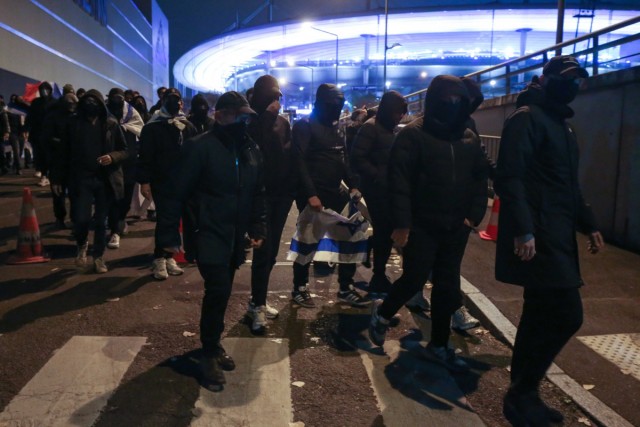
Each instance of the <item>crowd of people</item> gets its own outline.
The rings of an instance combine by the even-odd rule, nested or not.
[[[11,146],[11,155],[2,159],[3,174],[11,167],[21,174],[20,160],[29,140],[33,149],[25,159],[25,168],[33,160],[42,186],[51,185],[57,226],[66,227],[65,197],[69,197],[78,266],[87,264],[89,229],[93,223],[93,267],[97,273],[106,273],[105,247],[118,248],[134,196],[140,194],[156,220],[152,273],[158,281],[185,272],[173,257],[183,247],[187,261],[195,263],[205,283],[199,331],[203,348],[202,379],[204,386],[219,390],[225,382],[224,371],[235,369],[234,361],[221,345],[225,314],[236,269],[245,262],[247,251],[253,250],[250,299],[246,310],[252,333],[263,334],[278,311],[267,303],[267,291],[287,216],[294,202],[298,211],[331,209],[339,213],[350,199],[365,198],[372,224],[373,273],[366,295],[354,285],[354,263],[338,263],[338,300],[354,307],[371,307],[370,340],[381,347],[403,304],[414,311],[431,313],[431,338],[421,356],[454,372],[466,372],[470,367],[449,345],[451,328],[468,329],[480,323],[465,310],[460,287],[460,267],[470,232],[481,223],[487,208],[487,178],[492,178],[503,202],[496,265],[497,279],[524,287],[524,310],[516,341],[509,389],[504,402],[505,416],[515,424],[544,426],[562,415],[542,402],[536,390],[548,366],[582,322],[575,230],[589,233],[591,252],[597,252],[604,244],[577,183],[577,152],[574,133],[565,120],[573,114],[569,107],[586,72],[572,57],[555,57],[518,97],[518,109],[506,122],[497,166],[485,153],[471,115],[483,100],[479,87],[469,79],[443,75],[432,79],[424,101],[424,114],[398,130],[407,113],[407,102],[399,92],[386,91],[375,110],[357,110],[348,129],[339,124],[346,98],[338,86],[326,83],[319,85],[311,115],[292,124],[280,113],[280,87],[272,75],[258,77],[248,99],[234,90],[218,96],[213,115],[205,95],[194,96],[187,116],[180,90],[159,88],[159,101],[148,111],[145,99],[135,92],[113,87],[105,97],[95,88],[82,93],[65,84],[61,98],[52,99],[52,86],[44,81],[30,106],[15,94],[1,114],[2,133]],[[293,262],[291,302],[302,308],[316,307],[309,286],[310,263]],[[385,272],[393,246],[403,257],[403,273],[393,284]],[[423,297],[423,286],[432,282],[431,302]]]

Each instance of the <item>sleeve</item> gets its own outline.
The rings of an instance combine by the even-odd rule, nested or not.
[[[358,132],[354,140],[351,152],[351,157],[350,161],[353,171],[359,173],[361,177],[369,182],[375,182],[378,177],[378,172],[376,166],[370,161],[370,154],[375,142],[376,137],[376,133],[374,125],[368,124],[364,124]]]
[[[399,133],[390,153],[390,157],[388,174],[392,224],[394,229],[406,229],[411,228],[412,222],[412,199],[413,187],[412,183],[416,173],[418,153],[413,152],[413,142],[410,134],[413,129],[408,129]]]
[[[250,217],[250,222],[248,232],[249,236],[254,239],[266,239],[267,235],[267,226],[266,199],[264,183],[264,163],[260,151],[256,149],[258,177],[254,191]]]
[[[113,143],[114,151],[107,153],[112,159],[114,164],[117,165],[127,159],[129,155],[127,149],[127,143],[123,132],[119,124],[112,124],[110,131],[111,138],[113,139]]]
[[[251,137],[263,152],[273,150],[282,150],[282,148],[273,144],[272,138],[269,137],[273,131],[274,126],[278,117],[278,115],[266,110],[259,116],[255,125],[249,127],[248,132]]]
[[[149,125],[145,125],[142,129],[140,137],[140,142],[139,153],[136,165],[136,181],[141,184],[146,184],[150,182],[152,173],[152,167],[155,156],[155,149],[153,137],[153,130]]]
[[[311,127],[306,121],[299,121],[293,126],[292,133],[292,143],[294,163],[298,177],[299,186],[299,191],[306,199],[317,195],[317,191],[308,171],[306,161],[306,156],[311,140]]]
[[[474,184],[472,184],[473,200],[471,210],[467,217],[475,226],[479,225],[486,213],[487,203],[487,192],[488,184],[487,180],[489,173],[490,165],[485,151],[481,145],[478,137],[474,134],[476,141],[475,146],[477,147],[474,164],[473,175]]]
[[[71,146],[70,142],[72,125],[71,126],[72,121],[67,121],[63,126],[58,140],[55,145],[55,154],[51,159],[50,179],[52,184],[59,185],[68,182],[68,178],[70,171],[70,160],[71,156],[70,147]]]
[[[496,191],[502,202],[501,207],[509,217],[513,219],[515,237],[534,233],[532,214],[526,199],[525,189],[523,181],[530,163],[533,153],[535,139],[534,134],[534,126],[531,114],[527,111],[517,111],[506,122],[502,133],[496,175],[494,184]]]

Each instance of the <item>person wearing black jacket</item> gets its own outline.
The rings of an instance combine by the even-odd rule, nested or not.
[[[250,102],[251,107],[259,116],[249,123],[248,133],[260,148],[264,161],[264,177],[266,194],[267,220],[267,234],[264,244],[253,250],[251,284],[252,290],[247,315],[252,321],[251,331],[259,335],[265,332],[267,318],[272,319],[278,317],[278,311],[267,303],[267,293],[270,274],[275,263],[280,245],[280,238],[295,196],[296,188],[295,170],[291,152],[291,127],[288,120],[279,115],[280,105],[279,98],[282,96],[277,79],[270,75],[263,75],[256,80],[252,98]]]
[[[41,139],[45,117],[50,106],[55,100],[52,95],[52,88],[51,84],[45,81],[38,86],[39,97],[33,100],[28,112],[25,125],[26,129],[29,133],[29,141],[31,142],[34,152],[34,159],[36,170],[36,176],[41,178],[38,185],[44,187],[50,184],[47,177],[50,159],[48,157],[48,153],[46,147]]]
[[[140,185],[142,196],[155,202],[157,220],[161,222],[161,216],[164,215],[165,202],[169,196],[168,189],[170,184],[176,177],[175,168],[176,160],[179,156],[184,141],[197,134],[195,127],[188,121],[182,110],[182,100],[180,92],[174,88],[169,88],[164,94],[162,106],[152,117],[150,121],[143,127],[140,137],[140,147],[136,170],[137,181]],[[156,243],[154,251],[154,260],[152,266],[154,278],[158,280],[166,280],[169,275],[179,275],[184,273],[183,269],[178,266],[172,255]],[[158,228],[156,227],[156,241],[158,238]]]
[[[158,111],[162,108],[164,96],[168,89],[165,87],[159,87],[157,90],[158,101],[149,109],[149,114],[152,115],[157,111]]]
[[[386,264],[390,256],[392,245],[391,237],[392,227],[389,209],[389,196],[387,180],[387,171],[390,154],[395,137],[394,130],[407,111],[407,102],[401,94],[395,91],[388,91],[383,95],[375,117],[369,119],[361,127],[352,146],[350,159],[353,170],[359,174],[362,182],[361,189],[371,216],[373,229],[373,235],[371,241],[374,254],[373,276],[369,284],[369,292],[376,293],[387,293],[390,289],[391,283],[386,275]]]
[[[20,160],[23,151],[25,156],[24,166],[28,167],[32,160],[32,156],[30,150],[25,150],[25,120],[29,106],[19,95],[12,94],[6,110],[9,122],[10,132],[9,138],[12,148],[13,165],[16,175],[22,175],[21,169]]]
[[[87,238],[92,218],[92,206],[95,205],[94,217],[95,223],[93,253],[95,272],[100,273],[107,273],[107,267],[102,257],[104,252],[106,240],[106,230],[105,223],[110,203],[123,197],[123,176],[120,164],[127,156],[127,146],[118,122],[107,110],[103,96],[98,90],[91,89],[78,101],[78,114],[70,119],[65,132],[60,142],[60,154],[54,159],[51,176],[53,192],[60,196],[63,183],[68,183],[74,226],[74,233],[78,248],[76,263],[80,267],[86,264],[88,244]]]
[[[420,291],[432,273],[432,324],[431,339],[423,353],[424,357],[453,371],[466,371],[469,367],[448,345],[452,313],[462,306],[460,283],[460,266],[471,228],[480,223],[486,211],[488,166],[477,136],[464,126],[469,110],[469,95],[462,81],[455,76],[439,75],[432,80],[425,99],[425,116],[417,119],[399,133],[392,149],[389,167],[389,189],[393,227],[392,238],[396,246],[403,248],[403,274],[395,283],[384,302],[378,300],[373,304],[369,335],[374,344],[382,346],[391,319],[407,300]]]
[[[307,206],[316,211],[320,211],[325,207],[340,213],[348,201],[348,196],[340,191],[341,180],[345,182],[352,194],[359,194],[358,188],[359,184],[357,175],[352,174],[348,165],[345,141],[345,135],[338,122],[345,99],[343,93],[336,85],[323,83],[318,87],[313,111],[308,120],[300,120],[295,123],[292,130],[293,153],[299,181],[296,203],[300,213]],[[340,263],[338,267],[338,279],[339,285],[338,300],[359,307],[368,305],[371,301],[362,297],[355,289],[353,279],[357,265]],[[292,300],[300,306],[309,308],[315,306],[311,296],[307,289],[310,263],[304,265],[294,261],[293,266],[293,283]]]
[[[503,129],[494,188],[502,201],[496,253],[496,280],[524,287],[524,302],[514,346],[511,367],[511,383],[504,400],[504,415],[515,425],[547,426],[562,419],[562,414],[546,405],[538,396],[538,387],[552,361],[582,324],[583,312],[579,289],[583,284],[580,275],[576,232],[580,231],[589,234],[589,250],[595,254],[605,245],[590,207],[583,199],[578,178],[578,148],[576,135],[571,125],[565,121],[575,114],[568,105],[577,95],[581,81],[589,75],[572,56],[556,56],[544,66],[542,76],[533,80],[517,97],[517,109],[506,121]]]
[[[187,118],[196,128],[198,134],[203,133],[211,129],[215,120],[209,116],[209,111],[210,107],[204,95],[200,94],[196,94],[191,101],[191,108],[190,113]]]
[[[225,382],[224,370],[233,370],[236,364],[219,343],[224,329],[224,317],[231,290],[235,271],[244,261],[247,247],[258,248],[266,237],[266,212],[264,194],[262,157],[259,149],[246,133],[247,122],[255,114],[244,97],[236,92],[227,92],[217,100],[215,112],[215,123],[212,129],[186,142],[180,154],[176,174],[172,182],[170,196],[166,201],[165,215],[159,216],[158,227],[158,242],[162,247],[176,250],[180,243],[178,223],[186,204],[191,201],[197,208],[195,241],[197,249],[195,256],[200,273],[204,280],[205,291],[202,304],[200,330],[203,352],[201,365],[203,386],[219,390]]]

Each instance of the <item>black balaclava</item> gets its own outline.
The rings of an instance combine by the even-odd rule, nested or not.
[[[38,89],[40,97],[45,98],[51,98],[52,96],[52,87],[49,83],[45,81],[39,85]]]
[[[164,92],[162,104],[167,113],[174,117],[178,115],[180,111],[180,107],[181,97],[180,92],[175,88],[169,88]]]
[[[578,94],[579,88],[579,81],[574,78],[566,78],[554,76],[545,76],[543,82],[543,86],[546,96],[559,104],[566,105],[572,102]]]
[[[140,115],[144,117],[147,113],[148,115],[148,110],[145,98],[142,96],[136,96],[133,100],[133,107],[137,110]]]
[[[209,112],[210,107],[205,97],[201,94],[197,94],[192,98],[191,105],[191,114],[197,119],[201,121],[205,120]]]
[[[124,92],[122,89],[116,88],[112,88],[108,94],[107,107],[110,112],[119,120],[121,120],[123,116],[124,102],[125,104]]]
[[[257,79],[254,85],[250,102],[251,108],[259,114],[263,113],[271,103],[278,99],[282,96],[277,79],[270,75],[263,75]]]
[[[340,117],[345,100],[344,95],[340,89],[336,85],[324,83],[318,87],[316,94],[316,98],[312,115],[324,126],[332,126]]]
[[[77,109],[78,99],[75,94],[71,93],[68,93],[64,95],[63,100],[64,111],[65,111],[70,114],[71,114],[75,113]]]
[[[103,95],[95,89],[91,89],[79,100],[78,105],[78,111],[81,116],[88,119],[93,119],[106,114],[106,109],[103,100]]]
[[[380,102],[378,110],[376,114],[376,122],[386,129],[391,132],[398,124],[394,116],[399,113],[404,114],[407,112],[407,102],[403,96],[397,91],[388,91],[383,96]]]
[[[465,127],[465,123],[469,115],[469,94],[463,82],[458,77],[447,75],[439,75],[434,78],[429,86],[425,99],[425,109],[423,127],[427,131],[442,139],[449,139],[458,138],[463,135]],[[459,102],[451,102],[450,97],[459,97]]]

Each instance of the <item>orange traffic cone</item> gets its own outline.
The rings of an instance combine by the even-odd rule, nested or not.
[[[498,196],[495,196],[491,212],[489,223],[485,231],[480,231],[479,235],[483,240],[497,241],[499,216],[500,202]]]
[[[173,259],[178,263],[187,263],[187,261],[185,258],[185,254],[181,246],[178,252],[173,254]],[[180,234],[184,233],[183,232],[182,220],[180,221],[179,230]]]
[[[9,258],[8,264],[17,264],[40,263],[51,261],[43,254],[38,222],[36,216],[32,198],[31,190],[25,186],[23,193],[23,201],[21,213],[21,218],[19,226],[16,254]]]

